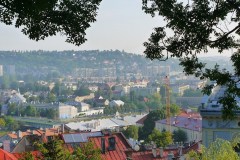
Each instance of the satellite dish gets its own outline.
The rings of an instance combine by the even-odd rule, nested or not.
[[[135,151],[139,151],[140,149],[139,145],[135,145],[134,148]]]

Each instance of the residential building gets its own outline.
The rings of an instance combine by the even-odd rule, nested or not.
[[[94,97],[94,93],[90,93],[90,95],[84,96],[79,96],[75,97],[75,101],[77,102],[81,102],[85,100],[93,99]]]
[[[170,86],[173,92],[176,93],[180,96],[182,96],[183,95],[185,90],[190,89],[190,86],[188,85],[172,85]]]
[[[87,130],[96,131],[100,131],[106,129],[114,130],[118,131],[121,130],[121,129],[131,125],[136,125],[136,123],[139,119],[143,118],[146,114],[142,114],[140,115],[135,115],[127,116],[121,117],[123,116],[117,116],[114,118],[108,118],[95,120],[87,121],[76,122],[72,122],[65,124],[66,129],[69,130],[78,130],[83,131]]]
[[[8,102],[8,103],[12,104],[11,103],[19,104],[26,103],[26,98],[22,97],[24,96],[22,95],[18,92],[16,93],[14,93],[10,98]]]
[[[170,127],[167,123],[167,120],[165,119],[156,121],[155,124],[155,128],[159,130],[160,131],[170,128],[171,132],[172,132],[175,130],[181,129],[187,133],[188,142],[192,142],[193,141],[197,142],[201,140],[202,140],[202,119],[199,113],[195,113],[189,112],[191,113],[184,113],[184,112],[179,115],[174,117],[171,117],[170,120]]]
[[[112,100],[109,104],[110,107],[119,107],[124,105],[124,102],[120,100]]]
[[[22,139],[23,137],[31,135],[35,135],[39,136],[43,135],[47,137],[57,135],[61,132],[60,131],[58,128],[47,128],[45,129],[38,129],[34,130],[20,131],[20,130],[16,132],[11,132],[6,134],[1,137],[0,138],[0,147],[1,147],[5,150],[9,152],[12,152],[16,146]]]
[[[109,100],[107,99],[102,99],[104,98],[100,99],[95,99],[94,102],[96,107],[104,107],[109,105]]]
[[[200,113],[203,119],[202,125],[202,129],[203,135],[202,134],[203,145],[207,147],[214,141],[218,138],[221,138],[227,140],[231,140],[235,137],[239,137],[240,135],[240,122],[239,120],[240,116],[240,112],[238,111],[234,111],[236,114],[237,118],[236,118],[232,120],[223,120],[222,115],[222,111],[223,105],[219,103],[219,99],[224,96],[224,93],[226,89],[226,87],[222,86],[215,86],[212,91],[212,94],[209,96],[204,95],[201,104]],[[236,98],[237,103],[238,107],[240,103],[240,98]]]
[[[59,103],[58,109],[59,115],[59,119],[63,119],[72,118],[76,116],[78,112],[77,108],[73,106],[61,103]]]
[[[91,106],[90,105],[86,103],[80,102],[80,112],[82,112],[90,110]]]

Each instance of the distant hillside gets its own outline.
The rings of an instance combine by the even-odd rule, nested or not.
[[[145,69],[149,66],[161,66],[171,65],[171,71],[181,71],[181,67],[179,65],[179,61],[175,59],[170,59],[166,61],[160,61],[156,60],[152,61],[148,59],[143,56],[128,53],[117,50],[113,51],[107,51],[91,50],[89,51],[28,51],[24,52],[12,51],[0,51],[0,65],[6,66],[9,65],[15,65],[16,74],[27,75],[25,74],[42,75],[46,75],[51,72],[57,72],[60,74],[65,74],[69,75],[74,74],[74,71],[79,68],[94,68],[115,67],[117,71],[120,70],[125,73],[133,73],[140,72]],[[203,58],[204,62],[209,63],[207,64],[214,67],[215,63],[212,59],[207,60],[206,58]],[[225,64],[225,62],[221,62],[221,64]]]

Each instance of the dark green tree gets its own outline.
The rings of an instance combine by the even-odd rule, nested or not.
[[[35,116],[37,113],[36,107],[31,105],[30,105],[26,107],[24,112],[26,112],[24,113],[28,116]]]
[[[86,96],[90,94],[91,92],[87,87],[82,85],[81,87],[74,92],[74,95],[79,96]]]
[[[85,34],[86,36],[85,30],[90,27],[90,23],[96,21],[97,10],[101,0],[85,0],[87,1],[77,0],[72,1],[56,0],[51,1],[45,0],[40,1],[36,0],[31,0],[27,1],[23,0],[0,0],[0,22],[10,25],[14,24],[18,28],[22,28],[22,32],[30,38],[37,41],[45,39],[47,37],[55,35],[58,33],[67,36],[66,42],[72,43],[76,45],[80,45],[86,41]]]
[[[155,127],[155,121],[160,120],[165,118],[165,110],[163,109],[159,109],[161,110],[155,110],[150,112],[147,116],[146,120],[144,122],[144,126],[140,129],[139,130],[139,138],[140,140],[144,140],[148,138],[148,137],[152,132]]]
[[[16,104],[14,103],[8,105],[8,109],[7,114],[10,115],[17,115],[18,113],[18,108]]]
[[[194,75],[202,79],[206,78],[221,86],[226,86],[225,95],[219,99],[223,106],[223,118],[228,119],[234,118],[235,114],[234,110],[239,110],[235,97],[240,95],[240,89],[238,86],[240,79],[240,51],[239,47],[240,21],[240,2],[237,0],[189,0],[188,2],[184,2],[175,0],[142,0],[143,4],[143,9],[147,14],[151,14],[153,16],[158,15],[163,17],[166,23],[159,27],[156,27],[150,37],[149,41],[144,43],[146,57],[151,59],[166,60],[170,57],[174,57],[179,59],[184,71],[188,75]],[[198,54],[211,53],[212,49],[216,50],[220,53],[233,49],[236,52],[231,55],[231,60],[233,65],[234,71],[231,73],[225,69],[222,69],[218,64],[213,68],[206,68],[204,62],[199,61]],[[203,93],[210,94],[214,85],[209,83],[203,90]],[[173,34],[167,34],[171,32]]]
[[[184,130],[180,129],[176,130],[174,130],[173,133],[173,138],[174,142],[187,142],[188,139],[187,134]]]

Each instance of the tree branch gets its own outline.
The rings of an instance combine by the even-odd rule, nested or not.
[[[239,23],[236,27],[227,33],[225,34],[221,37],[213,41],[209,41],[212,43],[218,42],[219,41],[225,38],[229,35],[235,31],[240,28],[240,24]]]

